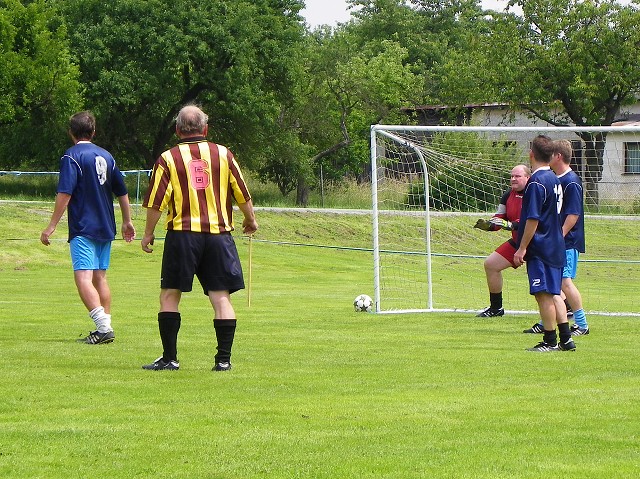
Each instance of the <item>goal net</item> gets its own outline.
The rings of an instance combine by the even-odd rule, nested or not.
[[[517,164],[529,164],[530,141],[540,133],[555,139],[569,139],[573,146],[572,169],[582,177],[585,196],[585,216],[586,254],[581,254],[575,283],[582,293],[585,311],[590,314],[623,314],[640,315],[640,300],[637,293],[640,281],[640,126],[602,127],[427,127],[374,125],[371,130],[371,141],[374,260],[374,298],[376,311],[380,313],[446,311],[479,312],[490,304],[483,263],[485,258],[511,236],[507,231],[485,231],[472,227],[479,218],[490,219],[496,211],[502,195],[510,188],[510,171]],[[537,312],[535,300],[529,293],[525,267],[503,271],[503,293],[505,309],[511,312]]]

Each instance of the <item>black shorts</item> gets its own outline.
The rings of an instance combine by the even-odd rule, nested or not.
[[[161,278],[161,289],[178,289],[183,292],[188,292],[192,290],[194,275],[197,276],[205,295],[210,291],[228,291],[232,293],[244,288],[242,268],[233,237],[230,233],[215,234],[183,231],[167,231],[162,261]]]

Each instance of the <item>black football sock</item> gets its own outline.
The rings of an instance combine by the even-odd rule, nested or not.
[[[215,356],[215,363],[221,363],[230,362],[231,352],[233,344],[237,321],[235,319],[231,320],[214,319],[213,322],[217,340],[217,353]]]
[[[561,343],[564,344],[571,339],[571,333],[569,324],[568,322],[566,323],[558,324],[558,329],[560,340]]]
[[[498,310],[502,308],[503,302],[502,292],[498,292],[500,293],[490,293],[490,308],[494,310]]]
[[[163,347],[163,358],[166,362],[172,360],[177,361],[177,337],[181,322],[181,316],[179,312],[158,312],[158,320],[160,335]]]
[[[545,329],[544,332],[543,337],[543,341],[547,344],[553,346],[557,345],[557,338],[556,331],[555,329],[550,331],[549,331]]]

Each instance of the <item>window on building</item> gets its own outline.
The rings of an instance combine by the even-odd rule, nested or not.
[[[625,145],[625,160],[624,173],[629,174],[640,174],[640,142],[632,143],[628,141]]]

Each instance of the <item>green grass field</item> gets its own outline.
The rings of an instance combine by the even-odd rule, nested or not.
[[[0,477],[66,479],[100,476],[111,478],[537,478],[631,478],[640,476],[640,330],[637,317],[591,316],[592,335],[576,339],[576,353],[535,354],[524,351],[540,339],[520,332],[538,319],[534,314],[483,320],[468,314],[378,315],[352,312],[351,302],[358,293],[371,293],[371,252],[283,245],[270,240],[353,247],[370,246],[369,225],[357,216],[257,213],[261,229],[253,244],[251,308],[245,290],[233,296],[239,321],[231,373],[211,373],[215,345],[210,304],[195,283],[193,292],[184,296],[179,344],[180,372],[149,372],[139,367],[161,354],[156,322],[162,240],[151,255],[144,254],[136,243],[115,242],[109,275],[113,296],[113,321],[117,338],[113,345],[89,346],[74,341],[93,327],[74,289],[66,241],[66,225],[62,223],[48,249],[39,243],[39,233],[48,221],[52,204],[0,204],[3,238],[0,249],[0,351],[3,359],[0,398]],[[247,270],[248,241],[238,236],[237,245]],[[140,233],[145,223],[141,212],[134,219]]]

